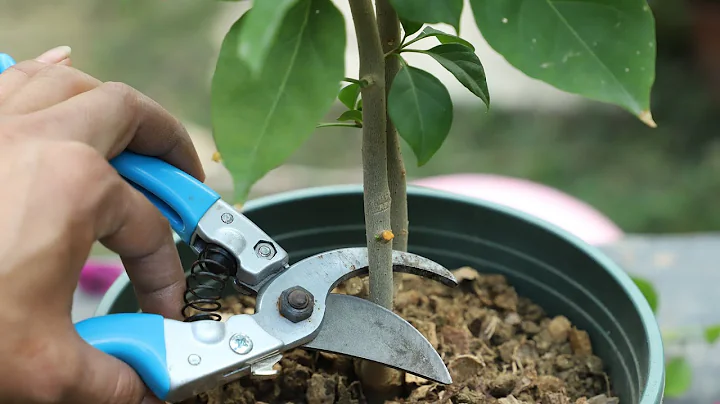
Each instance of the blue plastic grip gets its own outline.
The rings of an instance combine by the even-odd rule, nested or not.
[[[97,349],[121,360],[134,369],[148,387],[159,399],[164,400],[170,389],[170,378],[167,366],[163,317],[159,315],[146,313],[121,313],[89,318],[75,324],[76,330],[85,341]]]
[[[1,74],[8,68],[16,64],[15,60],[10,56],[4,53],[0,53],[0,74]]]
[[[162,213],[169,221],[173,229],[185,243],[189,243],[199,221],[211,206],[220,199],[220,195],[193,177],[179,169],[157,158],[136,154],[132,152],[126,151],[110,161],[111,165],[132,185],[146,196]]]

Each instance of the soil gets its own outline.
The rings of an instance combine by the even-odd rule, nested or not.
[[[541,307],[516,293],[503,276],[480,274],[470,268],[462,268],[453,272],[461,284],[455,289],[416,276],[404,275],[395,302],[395,311],[420,331],[440,353],[453,378],[453,384],[446,387],[405,373],[401,395],[385,404],[413,403],[482,404],[619,404],[619,399],[614,396],[602,360],[594,354],[588,333],[575,327],[563,316],[549,318]],[[358,404],[367,402],[356,373],[355,360],[344,356],[298,349],[288,352],[276,367],[280,372],[271,380],[261,380],[246,378],[200,395],[196,402],[206,404],[259,404],[263,403]],[[224,316],[253,313],[254,297],[234,296],[224,300]],[[333,292],[365,297],[367,289],[367,279],[352,278]]]

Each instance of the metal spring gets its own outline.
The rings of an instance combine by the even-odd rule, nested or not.
[[[217,312],[223,307],[220,301],[227,280],[230,275],[235,275],[237,268],[234,258],[227,250],[217,245],[209,244],[201,253],[198,258],[193,264],[186,284],[187,288],[184,298],[185,304],[182,309],[182,313],[185,318],[184,322],[191,322],[203,320],[221,321],[222,317]],[[187,312],[190,308],[200,312],[189,317]]]

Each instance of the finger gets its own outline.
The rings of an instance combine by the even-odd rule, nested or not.
[[[141,404],[149,392],[147,387],[135,371],[125,363],[116,358],[102,352],[80,340],[77,347],[82,365],[81,376],[70,392],[67,402],[86,403],[119,404]]]
[[[49,50],[37,57],[35,60],[46,63],[51,64],[58,63],[70,57],[72,50],[69,46],[60,46]]]
[[[178,320],[183,320],[182,310],[183,298],[186,287],[184,274],[177,250],[169,231],[169,236],[158,249],[157,251],[147,256],[134,258],[124,257],[123,262],[133,286],[141,311],[159,314],[167,318]]]
[[[0,114],[25,114],[44,109],[65,101],[75,96],[100,86],[102,82],[85,73],[71,67],[55,64],[42,68],[30,77],[19,90],[8,96],[0,105]]]
[[[127,148],[138,153],[158,157],[172,164],[203,182],[205,175],[199,158],[187,131],[181,123],[154,101],[129,86],[118,83],[105,83],[97,87],[51,107],[25,116],[27,125],[32,126],[32,131],[50,138],[80,141],[92,146],[108,158],[112,158]]]
[[[181,309],[185,287],[184,273],[168,222],[154,205],[141,193],[117,176],[117,181],[122,183],[115,187],[118,190],[108,197],[113,199],[106,210],[111,213],[104,217],[111,217],[113,222],[108,222],[98,236],[103,244],[120,255],[139,302],[141,310],[177,320],[182,320]]]
[[[23,61],[9,68],[0,75],[0,105],[10,95],[20,88],[36,73],[49,65],[57,63],[69,63],[64,61],[69,59],[71,52],[71,48],[66,46],[61,46],[48,51],[33,60]]]

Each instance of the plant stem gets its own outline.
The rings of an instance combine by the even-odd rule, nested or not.
[[[366,83],[361,80],[351,78],[347,78],[347,77],[343,79],[343,81],[351,83],[360,85],[362,87],[368,84]]]
[[[405,169],[400,148],[398,132],[392,121],[385,110],[385,117],[386,123],[385,134],[387,150],[387,170],[388,184],[391,201],[390,219],[392,232],[394,236],[392,243],[393,250],[407,251],[408,227],[408,218]],[[385,95],[387,100],[393,80],[400,69],[400,58],[394,57],[386,58],[387,53],[391,53],[399,47],[401,39],[400,21],[394,9],[388,0],[375,0],[378,29],[385,63],[384,75],[385,79]],[[393,369],[381,368],[376,365],[367,365],[363,370],[367,380],[367,375],[372,374],[377,383],[369,389],[369,397],[378,402],[385,402],[402,393],[404,373]],[[393,296],[399,291],[402,280],[402,275],[395,277],[391,286]]]
[[[421,40],[427,38],[425,37],[421,37],[419,36],[406,43],[404,43],[400,49],[403,50],[409,46]]]
[[[388,178],[391,197],[391,222],[392,230],[395,236],[393,240],[393,250],[407,251],[408,239],[408,216],[406,182],[406,172],[400,147],[398,132],[391,119],[387,116],[386,134],[387,138]],[[402,39],[399,18],[388,0],[376,0],[376,7],[378,22],[378,27],[384,53],[390,52],[399,46]],[[400,68],[400,59],[393,57],[385,60],[385,72],[386,94],[388,94],[394,79]]]
[[[387,172],[386,109],[385,78],[385,63],[373,7],[372,0],[349,0],[357,37],[360,60],[360,78],[369,84],[361,89],[363,101],[363,131],[362,148],[364,199],[367,244],[369,257],[370,300],[388,309],[392,308],[393,289],[392,274],[392,243],[376,239],[376,236],[387,230],[391,230],[390,206],[391,202]]]
[[[356,123],[322,123],[317,125],[316,124],[316,128],[331,127],[345,127],[358,128],[363,127]]]
[[[402,48],[400,47],[395,47],[391,49],[390,50],[385,52],[384,55],[385,58],[400,51],[401,51]]]
[[[428,54],[428,52],[424,50],[416,49],[408,49],[404,48],[400,50],[400,52],[405,53],[415,53]]]
[[[392,266],[392,256],[393,240],[385,240],[378,236],[391,229],[391,199],[388,180],[387,143],[386,131],[387,119],[385,76],[385,60],[372,0],[349,0],[352,15],[357,37],[360,65],[360,78],[369,84],[361,88],[363,103],[363,131],[362,148],[364,203],[366,230],[366,237],[369,259],[369,300],[388,309],[392,309],[394,289]],[[367,396],[370,402],[384,402],[383,395],[388,394],[393,374],[398,375],[393,370],[371,362],[361,362],[359,372]]]

